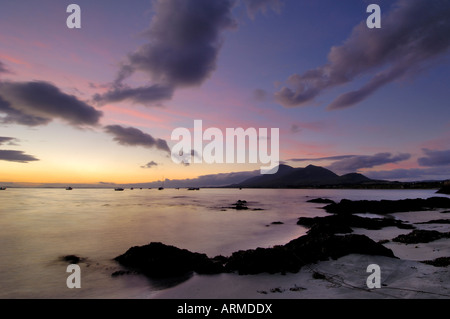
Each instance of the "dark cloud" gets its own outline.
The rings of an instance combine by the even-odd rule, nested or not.
[[[430,65],[436,57],[447,52],[450,46],[450,1],[400,0],[395,3],[390,13],[382,17],[382,29],[368,29],[365,20],[355,27],[349,38],[340,46],[332,47],[328,55],[328,63],[315,69],[308,70],[301,75],[295,74],[288,79],[289,87],[284,87],[274,95],[276,100],[285,107],[301,106],[313,101],[313,99],[326,90],[340,85],[347,84],[365,75],[369,75],[371,79],[360,89],[340,95],[329,105],[329,109],[336,109],[348,107],[360,102],[385,85],[403,76],[415,74],[417,70]]]
[[[173,94],[173,88],[168,86],[156,85],[150,85],[152,86],[144,87],[132,88],[124,86],[117,87],[110,90],[104,94],[98,94],[94,95],[93,100],[100,104],[104,104],[114,102],[118,102],[126,100],[129,100],[135,103],[147,104],[170,99]]]
[[[279,0],[244,0],[244,2],[247,8],[247,12],[249,16],[249,17],[253,19],[258,12],[259,11],[263,12],[261,13],[265,13],[270,9],[271,9],[276,12],[279,12],[281,8],[282,2]]]
[[[422,157],[418,159],[418,161],[419,165],[428,167],[443,166],[450,166],[450,150],[437,150],[423,149],[423,152],[427,155],[424,157]]]
[[[148,74],[156,83],[168,83],[174,86],[187,86],[200,84],[209,77],[216,67],[216,61],[221,42],[221,32],[236,25],[231,13],[235,0],[214,1],[208,0],[159,0],[154,2],[155,15],[152,20],[150,27],[145,33],[148,42],[140,47],[133,53],[128,56],[130,62],[121,69],[122,74],[128,75],[133,71],[139,70]]]
[[[66,94],[60,91],[57,87],[50,83],[42,81],[26,82],[6,82],[0,82],[0,113],[6,114],[0,120],[2,123],[15,123],[30,126],[44,125],[50,122],[54,119],[60,119],[70,124],[78,127],[83,126],[92,126],[98,124],[102,112],[98,111],[93,107],[79,100],[75,96]]]
[[[10,103],[6,101],[0,96],[0,114],[6,114],[2,117],[0,117],[0,122],[5,124],[14,123],[29,126],[36,126],[48,124],[51,120],[51,118],[46,118],[39,116],[27,114],[19,110],[12,107]]]
[[[138,129],[130,127],[126,128],[118,125],[109,125],[104,128],[106,132],[114,136],[113,140],[122,145],[129,146],[139,146],[151,148],[155,147],[156,148],[169,153],[170,155],[170,150],[166,141],[162,139],[157,139],[146,133],[145,133]]]
[[[22,151],[12,150],[0,150],[0,160],[15,162],[26,163],[32,161],[37,161],[40,160],[31,155],[26,154]]]
[[[158,164],[156,162],[153,161],[149,162],[146,164],[140,167],[145,169],[152,168],[153,166],[157,166]]]
[[[19,145],[15,142],[19,141],[15,138],[11,137],[1,137],[0,135],[0,145],[5,144],[3,143],[8,143],[8,145]]]
[[[155,0],[153,5],[154,13],[150,26],[143,34],[147,42],[128,55],[126,59],[121,65],[116,78],[112,86],[112,91],[106,94],[116,97],[125,95],[129,99],[142,103],[153,102],[158,99],[169,99],[172,95],[172,89],[179,87],[193,86],[202,84],[212,73],[216,68],[216,62],[222,42],[221,35],[224,30],[233,28],[236,24],[231,12],[236,0],[223,0],[219,1],[203,0]],[[146,88],[132,89],[123,85],[123,81],[138,71],[142,72],[149,76],[150,80],[159,86],[150,86]],[[142,98],[134,98],[138,94]],[[165,88],[162,92],[157,89]]]
[[[349,156],[338,160],[327,167],[329,169],[335,172],[354,172],[364,168],[371,168],[377,166],[391,163],[395,163],[410,159],[412,155],[404,153],[396,155],[387,152],[385,153],[380,153],[373,155],[365,155]]]

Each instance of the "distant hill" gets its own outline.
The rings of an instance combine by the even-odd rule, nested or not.
[[[317,166],[311,165],[304,168],[296,168],[286,165],[280,165],[277,173],[269,175],[259,175],[245,180],[237,184],[231,185],[232,187],[253,188],[287,188],[306,187],[329,186],[339,186],[363,184],[378,182],[383,182],[373,180],[359,173],[352,173],[340,176],[325,168]]]

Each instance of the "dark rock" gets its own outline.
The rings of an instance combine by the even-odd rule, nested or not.
[[[423,263],[435,266],[436,267],[446,267],[450,265],[450,257],[440,257],[433,260],[422,261],[422,263]]]
[[[444,194],[450,195],[450,185],[445,185],[435,193]]]
[[[315,203],[330,204],[334,204],[335,202],[333,200],[320,198],[316,198],[314,199],[308,200],[307,202]]]
[[[279,225],[284,224],[284,223],[280,221],[277,221],[273,222],[270,224],[275,225]]]
[[[154,243],[144,246],[131,248],[124,254],[115,258],[122,265],[144,274],[152,278],[161,278],[181,275],[194,271],[201,274],[214,274],[224,272],[237,272],[242,275],[246,274],[298,272],[302,266],[331,258],[335,259],[353,253],[358,254],[379,255],[396,258],[391,250],[375,242],[366,236],[362,235],[355,235],[339,236],[326,234],[317,232],[305,235],[294,240],[283,246],[276,246],[272,248],[259,248],[234,252],[230,257],[216,256],[210,260],[205,254],[194,253],[171,246],[167,246],[160,243]]]
[[[235,203],[231,205],[233,205],[231,208],[238,210],[246,210],[248,209],[247,205],[246,207],[247,201],[243,200],[239,200]]]
[[[394,226],[403,229],[414,229],[414,226],[402,222],[402,221],[389,218],[366,218],[354,215],[347,215],[341,214],[339,215],[333,215],[322,217],[312,217],[314,218],[303,217],[299,218],[297,224],[307,227],[311,227],[312,232],[314,228],[319,229],[323,229],[323,231],[331,233],[348,233],[352,232],[351,227],[368,229],[371,230],[378,230],[385,227]]]
[[[427,199],[415,199],[393,200],[382,200],[378,201],[370,200],[353,201],[345,199],[342,200],[338,203],[326,205],[324,208],[327,212],[335,214],[353,214],[362,213],[385,214],[400,212],[423,211],[439,208],[450,208],[450,198],[442,197],[432,197]]]
[[[308,234],[292,241],[283,246],[276,246],[272,248],[259,248],[252,250],[240,251],[233,253],[225,267],[227,271],[236,271],[242,275],[248,274],[290,272],[296,273],[305,265],[319,261],[327,260],[331,258],[335,259],[353,253],[357,254],[380,255],[395,258],[393,252],[389,249],[375,242],[364,235],[350,235],[342,236],[323,234]]]
[[[144,246],[130,248],[126,253],[115,258],[120,264],[138,271],[150,277],[180,276],[193,271],[204,274],[215,273],[219,273],[223,271],[222,265],[209,258],[204,254],[190,252],[190,251],[172,246],[165,245],[161,243],[151,243]]]
[[[439,232],[434,230],[415,230],[410,233],[404,235],[400,235],[391,240],[397,242],[408,244],[426,243],[437,240],[443,238],[450,238],[450,232],[444,233]]]
[[[75,255],[66,255],[61,258],[62,260],[69,263],[70,264],[77,264],[83,259]]]
[[[110,275],[113,277],[117,277],[119,276],[133,274],[134,272],[127,270],[129,271],[122,270],[118,270],[120,271],[116,271]]]
[[[315,271],[315,273],[314,271],[312,277],[315,279],[325,280],[326,278],[327,277],[323,274]]]
[[[425,222],[415,223],[418,224],[450,224],[450,219],[439,219],[437,220],[432,220]]]
[[[315,234],[341,234],[352,233],[353,231],[351,227],[342,223],[329,223],[323,222],[325,223],[316,223],[311,226],[307,233],[312,235]]]

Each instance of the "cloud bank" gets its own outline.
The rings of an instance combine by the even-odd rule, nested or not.
[[[364,100],[382,87],[404,76],[409,76],[434,62],[435,58],[447,52],[450,46],[450,1],[400,0],[395,3],[391,12],[382,16],[382,29],[368,29],[365,20],[355,27],[349,38],[342,45],[332,47],[328,55],[328,63],[313,69],[308,70],[302,74],[294,74],[287,79],[287,85],[274,94],[277,102],[286,107],[302,106],[312,102],[315,98],[329,89],[350,83],[364,76],[370,76],[369,81],[359,89],[341,94],[328,105],[328,109],[340,109],[352,106]]]

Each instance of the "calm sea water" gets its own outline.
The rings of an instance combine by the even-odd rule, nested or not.
[[[210,258],[220,254],[227,256],[237,250],[271,246],[285,243],[304,234],[306,229],[295,224],[300,216],[325,216],[320,204],[306,203],[309,198],[324,197],[339,201],[343,198],[354,199],[377,199],[427,198],[435,195],[433,190],[308,190],[202,189],[198,191],[167,189],[161,191],[154,189],[139,189],[117,192],[111,189],[76,189],[69,191],[62,189],[8,189],[0,193],[0,298],[151,298],[156,291],[166,288],[170,283],[151,281],[141,276],[130,276],[110,277],[114,271],[121,269],[112,259],[133,246],[143,245],[156,241],[197,252],[206,253]],[[61,261],[60,256],[74,254],[86,259],[81,264],[81,289],[67,289],[67,262]],[[238,200],[246,200],[249,210],[239,211],[227,208]],[[282,221],[282,225],[271,225],[276,221]]]

